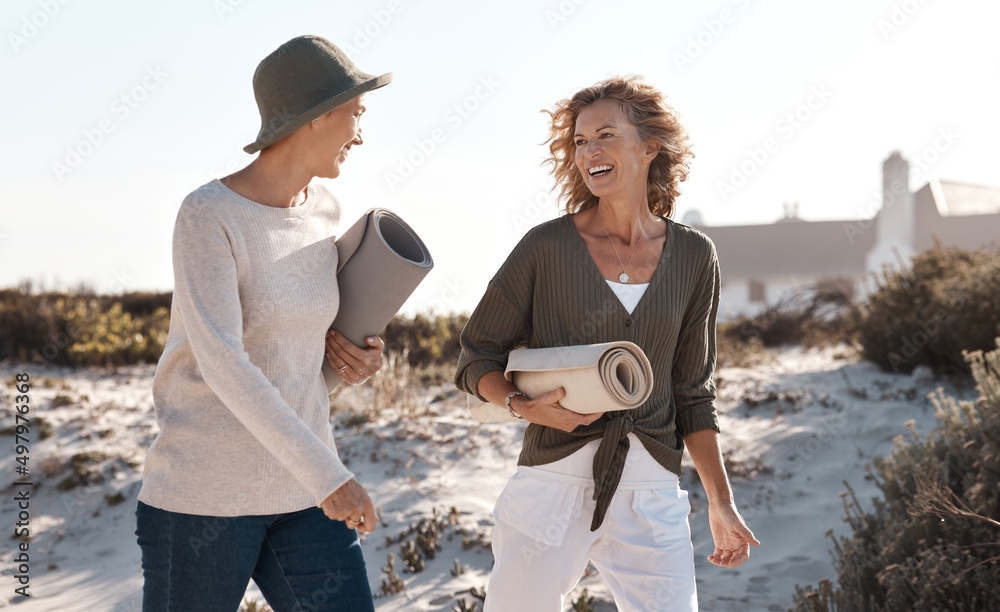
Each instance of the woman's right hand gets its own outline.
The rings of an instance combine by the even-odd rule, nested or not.
[[[565,389],[561,387],[534,399],[519,395],[513,397],[510,402],[511,408],[529,422],[555,428],[569,433],[581,425],[588,425],[599,419],[605,413],[601,412],[588,414],[582,414],[571,411],[561,406],[558,402],[565,397]]]

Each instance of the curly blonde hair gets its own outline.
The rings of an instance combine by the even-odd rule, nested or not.
[[[689,164],[694,155],[689,147],[687,133],[681,122],[675,109],[668,104],[664,95],[653,86],[646,83],[638,76],[616,76],[579,91],[570,98],[558,102],[554,111],[545,111],[552,119],[548,142],[551,155],[544,163],[550,165],[564,205],[564,211],[571,214],[596,206],[600,200],[591,193],[575,164],[575,124],[581,110],[600,100],[613,100],[619,104],[631,124],[636,128],[641,141],[656,140],[661,149],[650,165],[647,187],[648,201],[651,213],[668,217],[672,215],[675,201],[680,193],[680,183],[687,179],[690,170]]]

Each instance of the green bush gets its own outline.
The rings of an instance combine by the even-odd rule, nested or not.
[[[13,359],[23,362],[46,362],[76,366],[101,365],[119,365],[156,361],[165,345],[169,319],[170,294],[131,293],[118,296],[106,295],[100,296],[85,288],[69,292],[31,293],[31,285],[25,284],[18,288],[0,290],[0,359]]]
[[[166,342],[170,313],[170,294],[131,293],[120,296],[100,296],[85,288],[65,293],[54,292],[32,293],[30,285],[24,285],[16,289],[0,289],[0,359],[13,359],[24,362],[48,362],[71,366],[118,365],[157,361]]]
[[[406,352],[410,366],[421,368],[436,365],[448,364],[453,365],[457,362],[460,351],[460,335],[469,318],[466,314],[418,314],[411,317],[397,316],[387,326],[383,333],[387,350],[401,353]]]
[[[937,245],[933,249],[915,256],[911,267],[903,270],[889,270],[876,280],[877,286],[858,313],[858,338],[865,357],[889,371],[908,373],[917,365],[926,364],[939,372],[969,372],[968,365],[962,357],[962,350],[990,350],[994,337],[1000,335],[1000,251],[983,249],[973,252]]]
[[[938,427],[924,440],[913,431],[912,442],[897,437],[890,457],[873,461],[873,477],[885,499],[875,499],[872,512],[865,511],[852,492],[843,495],[847,521],[853,531],[849,537],[834,538],[834,557],[838,586],[800,589],[794,598],[796,612],[839,610],[872,612],[910,610],[941,610],[972,611],[1000,609],[1000,337],[993,352],[976,351],[965,355],[981,396],[975,401],[958,401],[939,392],[933,397]]]
[[[123,365],[143,362],[152,363],[157,361],[165,345],[169,323],[169,310],[161,307],[146,317],[134,317],[129,313],[123,311],[121,303],[115,302],[106,308],[97,299],[85,301],[79,300],[65,308],[64,313],[68,328],[76,330],[74,340],[65,350],[68,358],[73,365]]]
[[[165,346],[169,325],[171,293],[134,292],[117,295],[99,295],[84,286],[69,292],[33,292],[30,284],[26,283],[17,288],[0,289],[0,358],[25,362],[45,362],[74,366],[111,366],[156,362]],[[396,316],[383,331],[388,351],[405,355],[410,366],[422,368],[455,364],[460,351],[459,336],[468,318],[465,314],[434,315],[420,314],[413,316]]]

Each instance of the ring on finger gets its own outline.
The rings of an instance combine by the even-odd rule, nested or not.
[[[344,373],[346,370],[348,366],[346,364],[339,368],[340,372]]]

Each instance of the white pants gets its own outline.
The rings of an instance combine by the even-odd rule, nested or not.
[[[563,612],[566,598],[579,581],[589,562],[593,562],[608,584],[620,612],[697,611],[693,553],[688,518],[690,504],[675,475],[656,463],[633,434],[629,434],[631,444],[622,477],[601,526],[594,532],[589,531],[594,510],[592,464],[599,440],[588,444],[568,458],[538,467],[518,467],[498,499],[493,513],[496,523],[492,543],[495,562],[488,588],[484,612]]]

